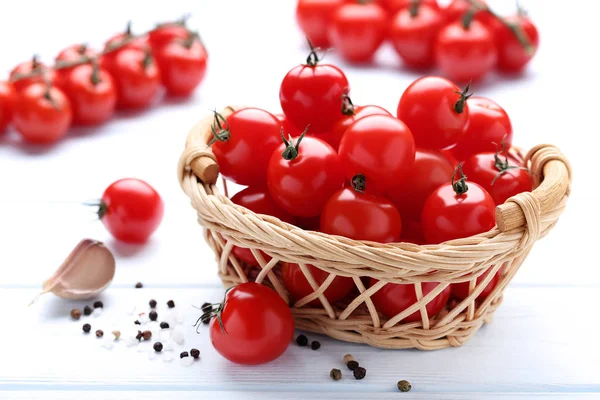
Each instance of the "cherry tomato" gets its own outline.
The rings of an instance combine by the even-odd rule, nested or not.
[[[13,112],[14,104],[16,97],[13,85],[7,82],[0,81],[0,134],[2,134],[5,130],[11,121]]]
[[[451,284],[451,291],[453,296],[461,300],[467,298],[469,294],[469,282],[462,282],[462,283]],[[500,277],[500,269],[494,276],[488,284],[483,290],[476,298],[478,300],[483,300],[489,296],[489,295],[497,285]],[[477,284],[484,280],[489,273],[492,267],[489,269],[476,279]]]
[[[529,171],[522,167],[509,164],[508,158],[490,152],[484,153],[474,154],[465,161],[464,166],[464,171],[470,181],[477,183],[485,189],[491,196],[496,205],[502,204],[509,198],[520,193],[532,190],[532,181]]]
[[[433,48],[435,41],[444,21],[443,17],[439,10],[425,5],[420,5],[415,8],[410,7],[402,9],[396,13],[391,22],[389,30],[389,38],[394,48],[405,64],[412,68],[428,68],[434,65],[435,61]]]
[[[9,80],[11,81],[16,92],[21,92],[28,86],[34,83],[45,83],[46,81],[53,82],[55,78],[55,74],[54,70],[49,69],[46,65],[38,61],[36,55],[30,60],[22,63],[18,65],[11,71]],[[24,76],[32,74],[32,76],[24,78],[20,78],[20,76]]]
[[[300,65],[291,69],[283,79],[280,90],[280,102],[283,111],[292,124],[302,131],[310,124],[310,132],[328,132],[340,117],[340,110],[342,106],[343,94],[348,92],[349,85],[346,77],[340,69],[332,65],[324,64],[318,64],[318,58],[314,48],[308,57],[306,65]]]
[[[452,150],[455,157],[463,161],[471,155],[482,152],[487,152],[495,150],[496,145],[504,141],[507,151],[511,146],[513,134],[511,122],[509,117],[505,110],[492,100],[482,97],[473,96],[466,101],[469,106],[469,121],[464,134]]]
[[[495,204],[489,193],[477,183],[471,182],[466,183],[466,178],[461,170],[461,176],[456,182],[443,184],[431,194],[424,205],[421,218],[423,233],[428,244],[436,244],[455,239],[468,237],[489,231],[495,226]],[[460,164],[457,170],[461,169]]]
[[[285,134],[285,136],[291,135],[295,137],[295,136],[299,136],[302,132],[302,131],[296,128],[283,113],[282,113],[274,115],[279,119],[279,120],[284,130]]]
[[[179,96],[187,96],[201,83],[205,76],[207,65],[207,54],[203,45],[195,36],[190,36],[189,38],[176,40],[161,47],[155,51],[156,60],[159,68],[162,81],[166,89],[168,94]]]
[[[101,123],[110,118],[114,112],[117,100],[117,94],[114,82],[112,77],[108,72],[96,65],[85,64],[73,68],[64,85],[64,89],[71,102],[73,110],[73,119],[74,123],[86,125],[93,125]]]
[[[429,76],[418,79],[405,90],[400,99],[397,110],[398,119],[404,122],[413,134],[417,147],[440,150],[455,144],[463,134],[469,119],[469,107],[465,100],[470,96],[467,87],[463,92],[454,84],[445,78]]]
[[[281,277],[284,285],[295,301],[299,300],[315,292],[304,275],[298,264],[290,263],[283,263]],[[325,291],[324,295],[330,303],[334,303],[346,297],[355,286],[352,278],[346,277],[336,276]],[[312,265],[306,265],[315,281],[320,287],[330,275],[330,274]],[[318,298],[306,304],[309,306],[321,306],[321,302]]]
[[[445,26],[439,33],[435,47],[435,54],[438,65],[443,74],[453,81],[466,82],[479,80],[495,66],[497,59],[497,52],[493,35],[483,23],[473,20],[468,23],[457,21]]]
[[[498,61],[497,66],[500,71],[508,73],[516,73],[522,71],[533,57],[539,45],[539,34],[533,22],[524,16],[512,16],[505,19],[510,24],[514,24],[520,28],[529,43],[530,47],[528,49],[518,41],[514,33],[507,27],[503,25],[496,25],[495,36],[496,44],[498,51]]]
[[[97,51],[83,44],[75,44],[64,49],[59,53],[55,59],[59,63],[64,63],[75,62],[83,60],[86,58],[92,58],[98,55]],[[75,67],[69,67],[67,68],[61,68],[56,70],[54,83],[58,88],[64,89],[69,75],[74,68]]]
[[[283,354],[294,336],[294,322],[292,314],[287,305],[275,291],[261,284],[248,282],[236,286],[227,292],[223,303],[216,311],[216,315],[210,322],[210,338],[215,349],[225,358],[235,363],[247,365],[254,365],[273,361]]]
[[[160,87],[160,74],[158,68],[154,59],[148,51],[144,51],[139,49],[130,48],[121,50],[117,53],[112,64],[104,64],[110,67],[108,70],[113,77],[117,88],[117,96],[118,100],[117,107],[122,108],[141,108],[149,106],[151,102],[155,99]]]
[[[417,149],[414,164],[397,179],[393,182],[394,186],[387,192],[386,196],[397,208],[405,220],[420,221],[422,211],[426,200],[437,188],[448,181],[453,172],[454,168],[441,153],[433,150]]]
[[[105,42],[103,53],[101,60],[101,66],[111,71],[113,69],[113,65],[117,55],[123,50],[128,49],[135,49],[145,51],[148,49],[148,41],[147,37],[136,36],[132,34],[130,24],[128,24],[126,30],[123,32],[118,33],[114,35]]]
[[[402,224],[402,230],[400,240],[402,242],[406,242],[421,245],[427,244],[422,231],[420,220],[407,219],[403,219]]]
[[[470,0],[453,0],[447,7],[443,9],[443,14],[448,22],[453,22],[461,19],[469,12],[472,7]],[[487,25],[491,21],[495,19],[488,11],[483,10],[476,13],[475,18],[479,21]],[[487,6],[487,2],[483,0],[478,0],[483,6]]]
[[[225,120],[216,114],[214,127],[217,134],[212,149],[220,168],[221,174],[228,179],[238,184],[252,186],[264,186],[266,182],[267,170],[272,153],[281,143],[280,122],[275,116],[268,112],[257,108],[244,108],[229,115]]]
[[[330,46],[327,32],[333,14],[338,7],[344,4],[345,0],[299,0],[296,9],[296,19],[299,26],[306,36],[312,43],[315,47],[327,48]]]
[[[316,215],[318,216],[310,217],[297,217],[296,220],[296,226],[297,226],[305,230],[307,230],[318,231],[320,227],[320,221],[321,215]]]
[[[331,146],[322,140],[312,137],[300,136],[300,138],[287,140],[272,153],[267,170],[267,180],[270,193],[277,204],[286,211],[295,216],[302,217],[312,217],[320,214],[323,207],[332,194],[342,187],[344,183],[343,171],[339,156]]]
[[[332,16],[329,28],[328,35],[331,44],[342,57],[351,62],[366,62],[371,60],[385,38],[386,31],[387,15],[383,8],[375,3],[365,3],[358,2],[341,5]]]
[[[153,50],[158,50],[163,46],[168,44],[178,39],[187,39],[190,33],[188,29],[182,24],[178,23],[169,23],[158,26],[154,29],[149,32],[148,37],[148,42]]]
[[[378,311],[384,314],[387,318],[391,318],[408,308],[417,302],[417,296],[414,284],[390,284],[388,283],[375,293],[371,298]],[[451,291],[451,287],[449,286],[432,299],[426,306],[427,314],[430,319],[440,312],[446,304],[449,298]],[[436,282],[422,282],[421,284],[423,297],[440,285]],[[401,320],[405,323],[421,321],[421,312],[418,310]],[[371,277],[370,282],[371,287],[378,281]]]
[[[404,175],[414,162],[415,152],[415,143],[411,132],[403,122],[389,115],[370,115],[357,120],[348,127],[342,139],[339,149],[340,158],[345,168],[346,178],[350,179],[359,174],[365,175],[368,190],[374,192],[384,192],[394,184],[395,180]]]
[[[410,7],[414,2],[414,0],[378,0],[377,3],[385,9],[392,15],[395,14],[401,10]],[[419,0],[419,6],[423,5],[434,9],[437,11],[441,10],[436,0]]]
[[[144,181],[132,178],[125,178],[112,183],[105,191],[102,196],[98,213],[100,219],[111,234],[120,241],[131,243],[144,243],[158,227],[162,220],[164,212],[164,205],[160,196],[153,187]]]
[[[458,160],[453,152],[453,151],[456,146],[452,146],[452,147],[445,149],[444,149],[440,151],[443,156],[448,160],[453,167],[455,167],[459,164],[459,160]]]
[[[41,83],[34,83],[24,88],[17,98],[15,105],[13,117],[15,127],[22,136],[25,141],[34,144],[48,144],[53,143],[65,136],[71,124],[72,118],[72,111],[70,103],[67,97],[60,89]]]
[[[234,203],[247,208],[255,213],[273,216],[286,223],[295,224],[295,219],[291,215],[280,208],[273,200],[266,188],[256,187],[249,187],[235,194],[230,200]],[[242,248],[234,246],[231,252],[240,259],[250,265],[256,266],[260,265],[252,253],[249,248]],[[267,262],[271,260],[271,257],[261,251],[262,256]]]

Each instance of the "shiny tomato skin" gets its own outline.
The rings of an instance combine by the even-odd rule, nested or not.
[[[456,156],[453,152],[455,145],[451,147],[446,149],[441,150],[440,152],[450,163],[453,167],[456,167],[459,163],[460,162]]]
[[[417,302],[417,296],[414,284],[392,284],[388,283],[373,295],[372,294],[371,298],[378,311],[379,311],[388,318],[392,318],[399,313],[408,308]],[[438,295],[431,300],[426,306],[427,314],[430,319],[441,311],[448,301],[451,291],[451,287],[449,286]],[[423,297],[437,287],[440,284],[436,282],[421,282]],[[421,321],[421,314],[418,309],[400,322],[407,323]],[[370,282],[371,287],[378,281],[371,277]]]
[[[354,113],[351,115],[345,115],[335,123],[331,131],[325,136],[324,140],[328,142],[334,149],[338,150],[342,139],[349,126],[355,121],[366,116],[379,114],[380,115],[391,115],[388,111],[381,107],[374,105],[368,105],[364,106],[354,106]]]
[[[31,84],[38,83],[45,83],[47,81],[52,83],[55,79],[55,71],[49,68],[44,64],[33,59],[19,64],[11,70],[9,77],[9,81],[11,81],[14,88],[17,93],[22,91]],[[40,72],[39,74],[26,78],[15,80],[20,75],[25,75],[36,72]]]
[[[58,62],[73,62],[80,61],[87,57],[92,58],[98,56],[98,52],[95,50],[83,44],[75,44],[68,47],[59,52],[55,59]],[[58,88],[64,89],[71,71],[76,67],[70,67],[68,68],[62,68],[55,71],[55,78],[54,83]]]
[[[16,96],[14,88],[12,84],[8,82],[0,81],[0,135],[4,132],[7,127],[12,120],[13,112],[15,106]]]
[[[221,174],[229,180],[242,185],[253,186],[264,186],[266,182],[267,168],[273,152],[282,143],[280,133],[281,123],[274,115],[264,110],[256,108],[244,108],[234,112],[226,118],[226,127],[229,132],[230,138],[225,141],[217,141],[211,146],[220,168]]]
[[[485,189],[491,196],[496,205],[503,204],[507,199],[520,193],[532,190],[532,182],[530,173],[527,170],[514,168],[509,170],[497,178],[497,180],[492,184],[493,181],[500,172],[495,166],[495,153],[488,152],[475,154],[468,158],[465,162],[463,168],[465,175],[467,175],[470,181],[477,183]],[[504,162],[504,156],[499,156]]]
[[[385,38],[386,32],[387,15],[383,8],[375,3],[348,3],[341,6],[333,13],[330,24],[328,33],[330,43],[342,57],[348,61],[356,63],[367,62],[371,60]]]
[[[533,52],[528,53],[515,37],[514,33],[505,26],[500,24],[495,26],[495,40],[498,51],[498,61],[497,66],[500,71],[507,73],[520,73],[531,60],[535,54],[539,45],[539,34],[537,29],[533,22],[526,17],[522,16],[511,16],[506,19],[509,23],[517,24],[521,29],[533,48]]]
[[[513,135],[512,125],[509,117],[505,110],[492,100],[484,97],[473,96],[467,100],[469,107],[469,123],[466,128],[464,134],[452,151],[456,158],[463,161],[470,156],[477,153],[495,151],[496,145],[500,146],[503,141],[506,150],[510,149],[512,143]]]
[[[164,210],[164,204],[158,192],[146,182],[139,179],[126,178],[114,182],[105,190],[101,198],[102,204],[99,214],[100,219],[109,232],[117,239],[124,242],[138,244],[146,242],[162,221]]]
[[[414,162],[415,152],[415,143],[410,130],[403,122],[389,115],[370,115],[357,120],[348,127],[342,139],[339,149],[340,158],[345,169],[346,179],[351,180],[356,174],[363,174],[366,179],[367,191],[384,192],[392,186],[395,180],[404,175]]]
[[[405,220],[420,221],[421,213],[426,200],[438,187],[445,183],[450,181],[454,168],[441,153],[433,150],[417,149],[414,163],[405,173],[395,180],[394,185],[385,195],[397,208]]]
[[[324,205],[331,196],[344,185],[344,176],[341,161],[336,151],[328,143],[313,137],[304,137],[299,146],[298,157],[289,161],[281,156],[285,148],[283,144],[272,153],[267,170],[267,179],[269,191],[277,204],[284,210],[297,217],[311,217],[319,215]]]
[[[273,200],[266,188],[262,187],[248,187],[239,192],[232,197],[231,201],[236,204],[244,207],[258,214],[274,216],[284,222],[292,224],[296,222],[294,217],[280,208]],[[240,259],[250,265],[256,266],[260,265],[250,250],[251,249],[234,246],[231,252]],[[266,262],[270,261],[271,257],[261,251],[261,253]]]
[[[179,39],[188,39],[190,31],[185,26],[178,24],[165,24],[154,29],[149,32],[148,37],[148,43],[153,50],[157,50],[161,48],[161,47]]]
[[[427,244],[422,231],[420,219],[416,220],[403,218],[402,225],[402,230],[400,240],[402,242],[406,242],[421,245]]]
[[[379,0],[376,2],[392,15],[395,14],[401,10],[410,7],[413,0]],[[441,10],[436,0],[422,0],[419,5],[419,8],[426,6],[434,9],[437,11]]]
[[[468,297],[469,293],[469,282],[463,282],[457,283],[451,285],[452,296],[462,300]],[[485,288],[476,298],[476,300],[485,300],[497,285],[500,277],[500,269],[494,276]],[[476,279],[477,284],[484,280],[487,275],[489,274],[492,267]]]
[[[309,132],[328,132],[340,117],[340,111],[342,106],[343,94],[348,91],[349,85],[347,78],[340,69],[332,65],[324,64],[317,64],[316,66],[300,65],[291,69],[282,81],[280,89],[280,102],[283,111],[292,124],[302,131],[309,125]]]
[[[324,49],[328,48],[330,45],[328,37],[328,30],[333,13],[346,1],[344,0],[298,0],[296,10],[296,21],[300,28],[315,47],[320,47]]]
[[[100,63],[102,67],[112,72],[114,62],[118,54],[122,51],[128,49],[132,49],[144,51],[144,52],[148,50],[148,41],[146,37],[134,37],[125,32],[121,32],[114,35],[105,42],[102,56],[100,58]],[[112,46],[119,46],[112,49],[111,51]],[[129,40],[125,43],[125,39]]]
[[[469,108],[467,103],[461,113],[454,108],[460,97],[460,90],[455,84],[448,80],[440,77],[428,76],[416,80],[405,90],[400,99],[397,110],[397,117],[406,124],[412,133],[417,147],[440,150],[455,144],[463,134],[469,119]]]
[[[489,231],[495,226],[495,204],[489,193],[475,182],[467,181],[468,191],[460,195],[456,194],[451,184],[447,182],[434,191],[427,200],[424,206],[421,218],[421,223],[424,235],[428,244],[436,244],[455,239],[468,237]]]
[[[443,9],[442,10],[443,14],[447,22],[454,22],[463,18],[472,6],[469,0],[454,0]],[[475,19],[487,25],[493,21],[494,17],[486,11],[480,11],[476,14]],[[482,0],[479,2],[484,4],[482,5],[487,5],[487,1]]]
[[[112,74],[117,88],[118,99],[117,108],[123,108],[136,109],[148,107],[156,97],[160,88],[161,83],[159,70],[154,59],[152,57],[146,67],[144,64],[146,57],[151,57],[146,52],[139,49],[131,48],[118,51],[115,57],[111,68],[107,70]]]
[[[497,59],[497,50],[494,41],[494,36],[484,24],[475,20],[471,22],[469,28],[465,28],[461,21],[453,22],[446,26],[439,32],[435,48],[436,61],[443,75],[456,82],[480,81],[496,65]]]
[[[279,120],[284,130],[284,134],[286,137],[290,135],[294,137],[299,136],[302,132],[303,131],[295,127],[283,113],[280,113],[275,115]]]
[[[422,4],[418,9],[417,15],[412,16],[409,8],[404,8],[400,10],[395,14],[390,23],[388,35],[391,43],[405,65],[412,68],[430,68],[435,64],[434,49],[434,45],[439,31],[442,27],[444,20],[442,15],[439,10]]]
[[[114,113],[117,100],[117,94],[115,85],[112,77],[108,72],[101,68],[97,72],[98,82],[94,83],[93,79],[94,71],[94,67],[89,64],[84,64],[73,68],[63,85],[64,90],[71,102],[73,110],[73,121],[75,124],[88,125],[94,125],[99,124],[109,119]]]
[[[189,46],[180,40],[178,40],[164,45],[154,52],[159,69],[162,82],[166,89],[168,94],[176,96],[189,96],[193,91],[203,80],[206,73],[208,56],[202,43],[198,40],[194,40]]]
[[[223,331],[216,316],[212,319],[209,326],[211,342],[218,353],[228,360],[238,364],[249,365],[255,365],[269,362],[275,360],[285,352],[294,335],[294,322],[292,314],[287,305],[275,291],[261,284],[249,282],[240,284],[227,292],[224,304],[220,316],[223,326]]]
[[[23,89],[17,97],[13,115],[14,126],[26,142],[34,144],[50,144],[57,141],[66,135],[71,125],[72,119],[72,109],[69,101],[66,95],[59,89],[55,87],[48,88],[46,84],[40,83],[33,83]],[[51,100],[46,97],[48,93]]]
[[[298,264],[292,263],[282,263],[281,277],[285,287],[288,291],[295,301],[297,301],[315,292],[304,275]],[[323,294],[330,303],[334,303],[344,298],[355,286],[354,281],[348,277],[336,276]],[[323,284],[330,274],[312,265],[306,265],[312,276],[319,286]],[[318,298],[306,304],[309,306],[317,307],[323,305]]]

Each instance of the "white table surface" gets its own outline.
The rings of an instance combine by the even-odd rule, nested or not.
[[[537,245],[505,293],[505,300],[494,319],[463,347],[432,352],[379,350],[318,337],[323,346],[318,352],[291,346],[284,356],[269,365],[245,368],[225,361],[212,349],[206,329],[197,334],[191,326],[199,312],[190,306],[223,297],[213,256],[204,241],[193,211],[176,180],[176,166],[188,129],[211,108],[243,103],[278,111],[278,86],[288,69],[304,60],[306,52],[294,21],[294,1],[255,0],[173,1],[164,2],[102,1],[7,2],[0,5],[2,49],[0,69],[5,76],[13,65],[37,52],[47,61],[62,47],[82,40],[96,46],[132,18],[135,28],[146,29],[156,22],[192,12],[191,26],[199,28],[211,55],[207,80],[188,102],[164,101],[145,112],[120,115],[101,128],[74,129],[70,137],[51,148],[42,150],[17,144],[13,133],[0,139],[0,388],[0,398],[129,399],[193,398],[335,399],[393,398],[486,399],[524,398],[585,399],[600,398],[600,349],[598,345],[600,272],[596,249],[597,235],[598,174],[591,168],[600,144],[597,121],[598,91],[596,44],[587,38],[599,37],[598,24],[588,1],[523,1],[541,30],[541,49],[524,77],[504,81],[492,78],[472,89],[478,94],[491,97],[507,109],[515,130],[515,142],[525,148],[546,142],[558,145],[573,163],[575,178],[570,205],[555,230]],[[113,285],[101,296],[107,310],[92,326],[105,326],[124,316],[132,304],[146,302],[152,297],[163,303],[174,298],[185,318],[186,348],[198,347],[203,359],[189,368],[154,360],[120,344],[110,351],[99,347],[97,338],[81,335],[81,322],[70,322],[68,310],[85,302],[69,302],[47,295],[29,309],[27,304],[75,244],[84,236],[104,241],[116,254],[118,267]],[[79,202],[99,197],[108,183],[127,176],[145,179],[158,189],[166,203],[165,220],[148,245],[138,248],[117,243]],[[344,66],[355,103],[377,104],[394,111],[401,92],[417,75],[401,70],[393,52],[384,47],[376,58],[380,68]],[[332,382],[328,376],[330,368],[339,367],[344,353],[353,353],[368,370],[367,379]],[[400,395],[394,386],[399,379],[411,380],[414,391]],[[511,9],[512,1],[490,1],[503,9]],[[333,52],[327,60],[343,65]],[[137,281],[144,282],[144,290],[132,289]]]

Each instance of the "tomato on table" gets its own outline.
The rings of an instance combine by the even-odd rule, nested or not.
[[[510,30],[507,26],[501,24],[496,26],[494,33],[496,46],[498,50],[498,61],[497,66],[500,71],[507,73],[516,73],[521,72],[534,56],[539,44],[539,34],[537,29],[533,22],[525,16],[521,15],[506,17],[505,21],[520,29],[527,41],[527,45],[518,41],[514,32]]]
[[[236,286],[226,292],[224,302],[220,304],[209,313],[212,317],[209,328],[211,341],[217,352],[230,361],[238,364],[253,365],[265,363],[275,360],[284,353],[293,337],[294,331],[294,322],[292,314],[288,306],[275,291],[261,284],[248,282]]]
[[[285,287],[288,291],[295,301],[297,301],[313,293],[314,291],[298,264],[292,263],[282,263],[281,277]],[[324,294],[328,302],[332,304],[346,297],[355,286],[354,281],[348,277],[336,276],[325,291]],[[329,276],[330,274],[312,265],[307,264],[306,267],[311,274],[317,284],[321,286]],[[318,297],[307,304],[307,306],[318,307],[322,304]]]
[[[37,59],[37,56],[33,56],[31,60],[21,63],[12,69],[9,76],[9,80],[13,85],[16,92],[21,92],[28,86],[35,83],[44,83],[48,82],[52,83],[55,79],[55,72]]]
[[[59,52],[55,59],[58,65],[66,63],[78,62],[88,60],[98,56],[98,52],[84,44],[76,44],[68,47]],[[69,75],[74,68],[74,66],[72,67],[60,68],[55,71],[55,77],[54,84],[63,90]]]
[[[57,141],[66,135],[71,125],[72,119],[72,109],[69,101],[67,97],[60,89],[44,83],[33,83],[23,89],[17,96],[13,112],[13,119],[15,128],[21,135],[26,142],[33,144],[50,144]]]
[[[469,85],[462,91],[452,82],[441,77],[427,76],[416,80],[405,90],[400,99],[397,110],[397,117],[406,124],[412,133],[417,147],[422,148],[441,150],[455,144],[463,134],[469,120],[469,107],[466,100],[471,96],[469,92]]]
[[[244,108],[234,112],[225,119],[216,112],[213,127],[214,138],[212,145],[212,150],[217,160],[222,175],[233,182],[243,185],[254,186],[262,186],[266,185],[267,167],[274,150],[278,148],[281,143],[281,123],[274,115],[264,110],[256,108]]]
[[[296,19],[297,23],[308,39],[312,42],[315,47],[328,48],[330,45],[328,37],[328,30],[333,13],[346,1],[344,0],[299,0],[296,9]]]
[[[108,70],[112,75],[117,88],[117,107],[134,109],[148,107],[156,97],[160,88],[161,83],[159,70],[157,66],[154,58],[148,50],[142,50],[133,48],[129,48],[118,51],[112,63],[108,65]]]
[[[2,134],[10,123],[12,119],[14,104],[16,97],[15,91],[13,85],[8,82],[0,81],[0,134]]]
[[[98,214],[99,218],[110,233],[117,239],[124,242],[137,244],[146,242],[162,221],[164,210],[164,204],[158,192],[146,182],[139,179],[125,178],[112,183],[104,192],[99,204]]]

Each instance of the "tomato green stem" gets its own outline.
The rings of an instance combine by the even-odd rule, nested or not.
[[[463,28],[466,30],[469,30],[472,22],[477,13],[480,11],[477,7],[471,7],[465,14],[462,19]]]
[[[342,96],[342,106],[341,111],[343,115],[348,116],[352,116],[356,114],[355,112],[355,108],[352,101],[347,92],[345,92]]]
[[[466,104],[466,101],[474,94],[469,92],[471,83],[470,81],[462,91],[455,91],[455,93],[459,95],[459,99],[457,101],[454,106],[454,110],[458,113],[461,114],[464,110],[464,108]]]
[[[421,0],[412,0],[410,1],[409,10],[409,14],[411,18],[414,18],[418,16],[419,9],[421,2]]]
[[[92,63],[92,67],[91,82],[94,86],[98,85],[101,81],[100,75],[99,72],[99,66],[97,60],[93,60]]]
[[[108,210],[108,208],[105,202],[101,200],[95,200],[97,201],[92,201],[83,203],[83,205],[92,207],[97,208],[97,209],[96,213],[99,219],[102,219],[106,214]]]
[[[83,43],[78,45],[77,52],[78,54],[83,56],[87,50],[87,44],[86,44]]]
[[[353,177],[351,181],[351,185],[354,190],[359,193],[364,193],[366,189],[366,177],[362,174],[358,174]]]
[[[494,167],[499,171],[492,181],[490,185],[494,185],[499,178],[510,170],[515,169],[519,169],[524,170],[529,172],[529,169],[521,166],[513,166],[509,164],[505,141],[506,135],[502,139],[500,147],[497,143],[494,143],[496,147],[496,152],[494,155]],[[499,155],[501,152],[504,156],[504,160],[501,159]]]
[[[286,160],[291,161],[297,158],[299,154],[299,146],[305,135],[310,125],[307,125],[305,129],[295,142],[291,135],[289,135],[289,139],[286,141],[284,130],[282,126],[281,131],[281,136],[282,140],[286,147],[282,153],[282,157]]]
[[[144,51],[144,58],[142,62],[142,67],[143,65],[144,70],[146,70],[152,65],[153,61],[153,59],[151,51],[149,47],[147,47]]]
[[[226,124],[226,119],[219,113],[215,110],[213,110],[214,116],[214,120],[211,126],[211,130],[213,137],[208,144],[209,147],[217,141],[225,142],[229,140],[231,136],[230,130],[224,128],[224,124]]]
[[[310,48],[310,52],[306,60],[306,63],[308,66],[315,67],[318,63],[320,61],[317,52],[318,48],[315,48],[309,38],[307,37],[306,39]]]
[[[463,171],[463,163],[461,161],[455,169],[452,176],[451,181],[452,186],[455,193],[460,196],[468,192],[467,178]],[[458,180],[454,180],[459,173],[460,177]]]

